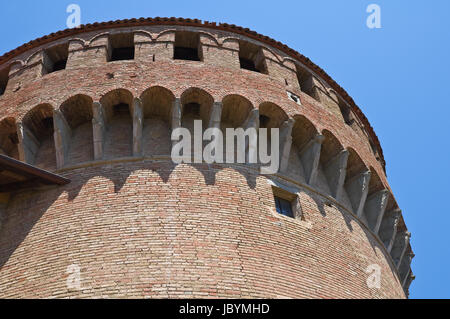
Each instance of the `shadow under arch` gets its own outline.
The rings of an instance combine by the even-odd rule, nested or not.
[[[195,119],[199,119],[203,121],[203,123],[208,123],[209,121],[214,99],[211,94],[204,90],[196,87],[191,87],[184,91],[181,96],[180,99],[182,107],[182,126],[188,128],[185,124],[190,124],[191,120]]]
[[[132,155],[133,136],[133,121],[132,117],[133,111],[133,95],[130,91],[120,88],[110,91],[101,97],[100,102],[104,110],[106,122],[106,135],[104,143],[104,158],[107,159],[127,157]]]
[[[93,135],[92,121],[93,115],[92,105],[93,103],[93,99],[86,95],[78,94],[69,98],[61,104],[60,108],[59,108],[71,129],[70,143],[67,158],[67,165],[90,161],[94,160]]]
[[[311,161],[304,156],[305,149],[318,133],[316,128],[311,121],[302,115],[297,115],[293,117],[294,123],[291,134],[292,138],[292,142],[287,173],[293,179],[305,184],[308,182],[309,178],[308,173],[311,169]]]
[[[169,90],[160,86],[154,86],[146,90],[141,94],[140,98],[142,102],[143,112],[143,152],[144,156],[163,155],[170,155],[171,151],[171,119],[173,106],[175,99],[174,94]]]
[[[318,176],[316,185],[324,192],[335,198],[338,196],[339,179],[340,179],[342,171],[340,163],[341,163],[342,153],[345,149],[335,135],[328,130],[323,130],[321,134],[323,137],[323,141],[321,147]]]
[[[226,96],[222,100],[222,113],[221,122],[230,125],[229,127],[237,128],[242,126],[247,119],[250,113],[254,108],[253,104],[246,98],[240,95],[235,94],[231,94]]]
[[[26,238],[34,226],[65,191],[65,186],[61,187],[51,187],[44,190],[26,191],[14,194],[10,198],[4,219],[0,231],[1,254],[0,255],[0,272],[2,268]],[[15,209],[10,208],[15,207]]]
[[[224,163],[233,156],[234,160],[238,159],[238,145],[236,136],[234,140],[228,140],[227,131],[229,129],[233,129],[235,130],[240,128],[247,129],[247,121],[249,118],[251,112],[254,108],[253,104],[243,96],[235,94],[231,94],[224,97],[222,101],[222,112],[220,122],[220,128],[223,134],[223,148]],[[227,153],[227,146],[230,142],[234,142],[234,149]],[[244,149],[244,153],[248,152]]]
[[[196,137],[202,139],[202,150],[198,150],[198,152],[203,152],[204,147],[209,143],[203,140],[203,134],[209,127],[213,106],[215,101],[211,94],[204,90],[196,87],[191,87],[184,91],[180,97],[181,109],[181,127],[189,130],[191,137],[191,147],[192,155],[191,159],[194,164],[196,152],[194,140],[195,140],[195,136],[194,123],[197,121],[202,121],[202,127],[201,136]],[[205,179],[211,179],[210,177],[205,175]],[[203,154],[197,154],[199,158]],[[201,165],[199,164],[201,163],[193,165],[196,166]],[[214,176],[213,180],[215,180]]]
[[[281,107],[274,103],[270,102],[263,102],[258,107],[260,115],[260,128],[280,128],[283,123],[289,119],[287,114]]]
[[[19,151],[18,147],[19,141],[17,131],[16,120],[12,117],[8,117],[0,120],[0,154],[6,155],[19,161]]]
[[[56,155],[54,139],[53,135],[54,131],[53,116],[54,108],[51,104],[45,103],[36,106],[25,114],[22,121],[23,126],[31,132],[32,137],[27,137],[36,140],[31,143],[36,144],[36,150],[29,162],[34,165],[45,170],[54,171],[56,168]]]

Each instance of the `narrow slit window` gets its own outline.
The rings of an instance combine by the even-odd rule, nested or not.
[[[177,32],[175,36],[174,57],[175,60],[201,61],[200,50],[200,41],[198,33],[188,32]]]
[[[135,56],[134,36],[131,32],[126,34],[115,34],[110,37],[111,55],[110,61],[134,60]]]
[[[45,50],[44,60],[44,64],[45,68],[47,74],[59,71],[66,69],[67,62],[68,58],[68,44],[62,44]]]

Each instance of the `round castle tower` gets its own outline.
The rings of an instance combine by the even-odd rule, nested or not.
[[[121,298],[208,297],[249,298],[405,298],[414,276],[410,268],[413,253],[409,242],[410,236],[386,178],[383,154],[378,139],[368,121],[351,97],[321,69],[304,56],[274,40],[244,28],[189,19],[155,18],[98,23],[58,32],[30,42],[0,57],[0,154],[70,180],[66,185],[12,182],[15,173],[0,169],[0,298]],[[201,119],[206,127],[229,128],[280,128],[280,171],[273,175],[262,175],[254,164],[173,164],[171,157],[171,131],[178,127],[192,128],[195,119]],[[79,275],[80,286],[69,285],[71,278]],[[379,286],[373,279],[379,273]]]

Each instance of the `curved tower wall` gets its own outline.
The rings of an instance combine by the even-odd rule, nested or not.
[[[92,25],[51,35],[17,49],[0,58],[0,73],[5,93],[0,96],[0,153],[4,154],[71,179],[71,184],[61,187],[32,189],[1,195],[0,297],[139,297],[376,298],[404,298],[414,277],[409,269],[413,255],[401,213],[386,179],[382,150],[370,124],[348,95],[319,68],[299,54],[272,40],[245,29],[190,20],[153,20],[149,19]],[[274,175],[260,175],[257,166],[241,164],[174,164],[170,159],[172,129],[180,126],[192,129],[194,119],[201,119],[206,126],[223,128],[254,127],[280,128],[281,171]],[[290,201],[293,206],[294,219],[276,213],[274,196]],[[81,289],[66,286],[74,266],[80,268]],[[380,288],[369,288],[368,279],[375,264],[381,275]],[[192,102],[199,106],[198,112],[187,111]]]

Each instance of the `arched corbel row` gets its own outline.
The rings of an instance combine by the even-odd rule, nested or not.
[[[403,287],[405,286],[406,282],[411,271],[411,267],[412,261],[415,256],[410,247],[408,247],[408,249],[403,258],[401,263],[398,268],[399,273],[400,281]]]
[[[368,194],[363,213],[364,219],[367,221],[367,225],[374,233],[378,233],[390,196],[389,190],[385,188],[378,175],[372,167],[371,170],[371,178],[370,180]]]
[[[323,140],[324,142],[324,136],[320,134],[317,134],[304,147],[301,151],[300,154],[303,164],[305,170],[307,183],[310,185],[315,185],[318,173],[320,160],[320,156]]]
[[[342,193],[345,180],[349,152],[345,150],[338,140],[330,131],[324,130],[322,134],[325,138],[322,147],[320,159],[322,169],[327,180],[329,188],[330,188],[331,196],[336,199],[340,198]]]
[[[133,110],[133,156],[142,156],[143,152],[143,125],[144,119],[142,102],[140,98],[134,98],[132,112]]]
[[[406,288],[413,279],[409,269],[413,255],[409,243],[409,233],[398,228],[402,213],[397,207],[390,192],[385,188],[374,169],[369,170],[353,149],[345,150],[333,134],[325,130],[321,135],[311,122],[301,115],[291,119],[274,103],[263,103],[259,109],[254,109],[249,101],[238,95],[226,97],[220,102],[215,102],[209,93],[197,88],[189,88],[177,99],[168,89],[153,87],[155,97],[148,99],[144,94],[135,99],[129,91],[119,89],[106,93],[99,102],[92,102],[91,98],[86,98],[85,104],[90,106],[91,115],[81,119],[75,118],[67,105],[71,98],[64,102],[58,110],[54,110],[48,105],[40,105],[28,112],[22,122],[16,123],[20,158],[33,165],[43,137],[36,134],[42,125],[41,121],[51,115],[57,164],[57,169],[66,166],[68,162],[68,154],[72,140],[73,132],[80,123],[90,120],[92,127],[93,156],[95,160],[104,159],[106,134],[112,115],[112,108],[115,104],[130,101],[129,105],[133,135],[131,156],[142,156],[144,140],[143,135],[145,116],[155,116],[164,118],[172,129],[182,126],[183,106],[189,103],[198,103],[202,109],[200,118],[207,121],[209,127],[219,128],[225,117],[235,116],[226,120],[231,121],[233,126],[258,129],[263,121],[263,126],[269,128],[280,127],[280,153],[281,173],[287,172],[291,147],[295,142],[300,150],[300,156],[308,184],[314,184],[320,169],[324,172],[332,196],[339,201],[342,196],[342,192],[346,190],[355,213],[381,240],[392,257],[398,269],[403,284]],[[165,89],[168,93],[155,93]],[[81,103],[72,103],[79,108]]]
[[[404,283],[403,287],[407,296],[409,297],[409,290],[412,283],[416,278],[411,269],[410,269],[409,273]]]
[[[54,135],[56,158],[57,168],[59,169],[63,168],[68,159],[69,148],[71,143],[72,131],[70,127],[62,113],[58,110],[54,110],[53,113]]]
[[[220,129],[222,114],[222,108],[223,110],[222,102],[214,102],[213,106],[212,107],[208,128],[215,128]]]
[[[284,173],[287,171],[288,167],[293,138],[292,137],[292,131],[294,126],[295,120],[290,118],[289,120],[285,121],[282,126],[280,130],[280,172]]]
[[[401,209],[395,209],[385,213],[378,232],[378,236],[382,241],[388,252],[391,253],[395,240],[397,233],[397,227],[399,223],[401,216]]]
[[[182,105],[181,100],[180,98],[176,98],[173,103],[172,109],[171,112],[171,128],[172,132],[176,129],[180,128],[182,123],[181,124],[182,114]],[[175,145],[177,141],[173,141],[172,144],[172,149]]]
[[[246,98],[240,95],[234,94],[225,96],[222,100],[222,107],[221,122],[234,128],[244,127],[244,124],[248,118],[250,113],[254,108],[253,104]]]
[[[19,152],[18,145],[19,141],[18,138],[16,122],[15,118],[11,117],[9,118],[5,118],[0,121],[0,154],[5,155],[19,160]]]
[[[347,166],[346,180],[344,186],[349,197],[354,213],[361,219],[363,212],[369,190],[369,183],[371,178],[371,174],[370,170],[366,167],[364,163],[361,159],[353,149],[349,149],[349,156]]]
[[[176,100],[174,94],[166,88],[159,86],[154,86],[147,89],[141,94],[140,98],[143,116],[142,117],[143,122],[142,135],[142,153],[144,156],[161,155],[166,155],[170,154],[170,150],[171,142],[170,138],[171,132],[173,108]],[[179,115],[180,113],[179,121],[181,121],[181,107]],[[162,143],[164,146],[160,147]]]
[[[122,88],[118,88],[108,92],[101,97],[100,102],[103,107],[106,123],[106,125],[103,158],[120,157],[128,157],[133,155],[133,146],[134,142],[133,131],[134,99],[133,94],[128,90]]]
[[[100,102],[94,102],[92,106],[93,112],[92,124],[93,130],[93,136],[94,156],[95,160],[99,160],[103,159],[104,155],[104,148],[106,136],[106,123],[105,112],[103,106]]]
[[[49,104],[40,104],[29,111],[24,117],[21,122],[17,122],[17,130],[19,142],[19,150],[20,160],[32,165],[34,165],[43,140],[51,136],[53,137],[54,130],[53,117],[53,112],[54,108]]]
[[[299,115],[294,117],[295,122],[292,131],[292,142],[295,147],[299,159],[301,163],[301,167],[292,167],[293,170],[302,170],[306,183],[310,185],[314,184],[318,173],[320,159],[320,155],[324,138],[317,130],[315,126],[304,116]]]
[[[397,268],[400,267],[402,261],[407,251],[408,247],[410,243],[411,234],[407,231],[402,231],[398,230],[395,239],[391,252],[391,255],[395,264]]]
[[[258,109],[252,109],[243,125],[244,130],[252,129],[252,128],[258,131],[260,127],[260,110]],[[257,141],[250,141],[246,138],[245,145],[245,149],[248,155],[249,154],[254,154],[258,151],[257,150],[252,148],[256,145],[257,145]]]

